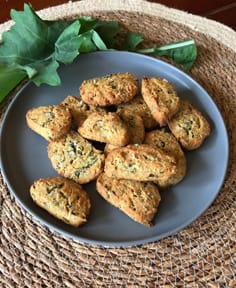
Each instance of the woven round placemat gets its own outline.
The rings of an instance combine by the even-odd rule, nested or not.
[[[122,1],[100,1],[92,0],[71,3],[39,11],[42,18],[53,19],[73,17],[84,15],[89,15],[109,20],[117,20],[128,30],[137,31],[144,34],[146,44],[155,43],[160,44],[190,38],[195,39],[199,50],[197,61],[189,75],[201,84],[213,98],[221,112],[227,128],[230,142],[230,156],[228,170],[224,184],[216,200],[202,216],[188,227],[174,235],[153,243],[125,248],[112,248],[96,246],[75,242],[56,233],[41,225],[26,212],[20,206],[11,195],[0,176],[0,233],[0,287],[180,287],[236,287],[235,265],[236,251],[235,239],[236,183],[236,81],[236,33],[229,28],[219,23],[160,5],[138,0]],[[0,112],[2,116],[11,98],[0,106]],[[9,22],[0,26],[0,34],[13,23]]]

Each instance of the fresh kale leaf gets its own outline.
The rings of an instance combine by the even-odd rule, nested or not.
[[[38,86],[43,83],[54,86],[59,85],[61,82],[57,70],[61,62],[67,64],[72,63],[79,53],[86,53],[98,50],[107,50],[106,42],[110,46],[119,30],[117,22],[112,22],[100,21],[91,17],[84,16],[74,21],[68,21],[64,20],[56,21],[46,21],[41,19],[35,12],[32,6],[25,4],[24,11],[17,11],[13,9],[10,16],[15,23],[8,32],[3,33],[2,38],[2,42],[0,45],[0,55],[1,71],[8,71],[6,76],[12,78],[12,82],[11,80],[5,89],[1,88],[1,95],[4,99],[4,93],[7,93],[17,85],[21,79],[27,76]],[[7,84],[0,82],[0,87]],[[13,87],[10,89],[10,82]],[[16,76],[21,71],[19,77]],[[102,38],[99,33],[104,36]],[[1,77],[0,81],[4,78]]]
[[[81,25],[79,21],[75,21],[62,32],[55,43],[55,53],[54,58],[58,61],[65,64],[69,64],[73,62],[73,60],[77,57],[79,53],[78,48],[80,43],[80,39],[78,35]]]
[[[120,31],[120,27],[118,22],[116,21],[102,21],[98,20],[94,27],[94,29],[99,35],[105,44],[109,49],[112,48],[114,48],[116,43],[116,37]]]
[[[182,65],[185,69],[190,70],[195,62],[197,55],[197,49],[194,40],[187,40],[176,42],[170,43],[157,47],[155,46],[150,48],[144,49],[138,49],[138,45],[144,40],[142,34],[133,32],[128,32],[125,36],[121,49],[124,50],[132,51],[144,54],[150,54],[160,56],[165,56],[169,57],[177,63]]]
[[[0,64],[0,103],[5,97],[5,96],[9,94],[13,88],[17,86],[26,76],[26,73],[19,68],[14,65],[8,65],[8,66]]]
[[[196,59],[197,55],[197,49],[194,40],[186,40],[184,41],[169,43],[165,45],[158,47],[155,46],[151,48],[138,50],[137,52],[145,54],[151,54],[161,56],[167,56],[173,59],[176,63],[180,64],[189,70],[191,69]]]
[[[116,49],[126,50],[140,53],[171,57],[176,62],[183,65],[186,69],[190,69],[195,61],[197,56],[197,49],[194,41],[190,40],[166,44],[162,46],[145,49],[138,49],[138,45],[143,41],[143,34],[131,32],[126,33],[123,42],[117,47],[117,37],[121,29],[118,22],[114,21],[104,21],[87,16],[83,16],[74,21],[70,20],[47,21],[40,18],[35,12],[31,5],[25,4],[24,11],[11,10],[11,18],[15,23],[10,30],[3,33],[0,45],[0,103],[6,95],[26,77],[30,78],[38,86],[43,83],[54,86],[60,85],[61,81],[57,71],[60,63],[69,64],[81,53],[87,53],[99,50]]]
[[[78,54],[78,50],[75,44],[76,40],[78,41],[79,22],[72,23],[67,21],[63,21],[54,23],[49,21],[44,21],[36,14],[31,6],[25,4],[23,12],[12,10],[11,12],[11,16],[15,23],[10,30],[4,33],[2,37],[3,42],[0,46],[0,63],[3,65],[14,65],[16,71],[19,69],[26,72],[29,78],[37,85],[44,83],[51,85],[60,85],[60,79],[57,73],[57,69],[59,65],[58,61],[65,63],[71,63]],[[68,50],[65,54],[65,42],[69,40],[71,44],[67,45]]]
[[[98,21],[98,20],[92,17],[88,16],[83,16],[79,18],[80,23],[81,25],[80,30],[80,34],[81,34],[88,31],[92,29],[94,29],[95,26]]]
[[[32,78],[32,81],[38,86],[39,86],[43,83],[53,86],[57,86],[61,84],[61,81],[59,76],[57,72],[58,66],[59,68],[59,64],[57,61],[50,59],[48,60],[43,60],[42,62],[40,61],[35,62],[33,66],[35,70],[35,74]],[[30,64],[29,66],[25,66],[25,71],[26,69],[28,76],[29,74],[29,70]]]
[[[92,38],[92,39],[94,43],[98,49],[99,50],[107,50],[106,44],[104,42],[100,36],[96,31],[93,31]]]
[[[122,50],[135,51],[137,50],[137,46],[143,41],[143,35],[139,33],[131,32],[127,32],[125,36],[124,41],[122,46]]]

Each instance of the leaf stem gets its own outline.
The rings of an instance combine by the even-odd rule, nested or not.
[[[153,47],[153,48],[140,49],[136,50],[136,52],[144,54],[150,54],[154,53],[154,52],[156,48]]]
[[[179,42],[172,43],[164,45],[161,46],[157,48],[157,49],[161,51],[165,50],[169,50],[173,49],[182,48],[189,45],[193,45],[194,44],[194,40],[190,39],[191,40],[187,40]]]

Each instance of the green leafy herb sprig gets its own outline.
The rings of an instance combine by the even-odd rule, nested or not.
[[[187,40],[179,42],[171,43],[158,47],[155,46],[147,49],[139,49],[138,46],[144,39],[141,33],[127,32],[122,42],[119,46],[117,38],[121,29],[119,23],[115,21],[102,21],[88,16],[79,18],[73,21],[69,20],[47,21],[40,18],[35,12],[31,5],[25,4],[24,11],[17,11],[13,9],[11,12],[11,17],[15,24],[7,31],[3,33],[0,45],[0,103],[26,76],[30,79],[38,86],[43,83],[53,86],[61,85],[61,81],[57,71],[60,64],[70,64],[81,53],[87,53],[100,50],[106,50],[113,49],[131,51],[139,53],[171,57],[177,63],[183,65],[186,69],[190,69],[195,61],[197,56],[197,49],[194,40]]]

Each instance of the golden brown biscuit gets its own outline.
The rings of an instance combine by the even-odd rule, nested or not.
[[[134,220],[138,222],[143,225],[150,226],[153,219],[157,211],[158,206],[161,199],[157,186],[151,182],[141,182],[129,180],[118,180],[113,178],[107,177],[105,173],[101,173],[96,182],[96,187],[99,194],[106,200],[111,204],[118,208]]]
[[[129,143],[132,144],[140,144],[143,142],[145,135],[145,131],[142,118],[138,115],[134,114],[135,115],[130,114],[131,112],[132,111],[122,109],[119,113],[118,113],[124,121],[129,129],[130,136],[130,140]],[[118,145],[106,144],[104,148],[104,154],[106,155],[111,151],[114,149],[116,149],[122,147]]]
[[[136,77],[130,73],[120,73],[107,75],[102,77],[85,80],[82,83],[80,87],[80,94],[82,99],[85,103],[90,104],[96,106],[108,106],[130,101],[138,92],[138,82]]]
[[[40,179],[36,181],[31,185],[30,190],[30,194],[32,198],[35,203],[55,217],[70,225],[77,227],[85,223],[89,214],[91,205],[89,197],[86,191],[78,184],[68,179],[60,177],[53,177],[47,178]]]
[[[118,114],[124,122],[128,128],[130,135],[130,139],[129,143],[132,144],[142,144],[145,136],[145,129],[144,127],[142,118],[140,116],[125,110],[122,111],[118,112]]]
[[[110,144],[106,144],[104,148],[104,153],[106,157],[108,153],[113,150],[122,147],[120,146]]]
[[[144,127],[148,129],[150,129],[156,127],[158,124],[156,120],[153,117],[150,110],[141,95],[138,95],[130,101],[126,103],[118,105],[117,109],[117,113],[119,113],[123,111],[126,111],[133,115],[138,115],[142,118]]]
[[[170,120],[169,119],[168,125],[171,131],[185,149],[192,150],[198,148],[202,144],[204,140],[210,133],[210,126],[208,122],[204,116],[187,101],[181,101],[180,111]]]
[[[158,184],[160,188],[165,188],[171,185],[174,185],[178,183],[183,179],[186,174],[186,159],[183,151],[182,150],[180,145],[177,140],[171,133],[167,132],[164,129],[158,130],[157,129],[150,132],[146,133],[144,143],[146,144],[153,145],[158,148],[161,149],[169,155],[173,155],[175,157],[176,161],[176,166],[177,170],[175,174],[173,175],[166,181],[159,180],[157,183]]]
[[[69,95],[59,104],[66,107],[70,110],[74,121],[77,126],[83,125],[82,124],[88,116],[90,114],[97,111],[106,111],[105,108],[101,107],[97,107],[90,105],[87,104],[81,100],[82,99],[71,95]]]
[[[28,127],[46,139],[46,140],[51,141],[55,140],[66,134],[70,130],[72,121],[70,112],[67,108],[56,105],[51,105],[49,106],[42,106],[31,109],[27,111],[26,116],[26,120]]]
[[[107,156],[105,160],[105,166],[104,171],[108,177],[112,177],[118,179],[126,179],[140,181],[168,181],[169,178],[176,173],[176,161],[174,157],[166,154],[163,150],[154,147],[146,144],[142,144],[140,145],[136,144],[134,145],[130,145],[112,150]]]
[[[180,100],[172,84],[165,79],[158,78],[154,77],[150,78],[144,77],[142,79],[141,89],[143,97],[153,116],[158,123],[162,126],[167,125],[167,121],[179,110]]]
[[[102,172],[104,163],[104,156],[102,152],[94,148],[91,143],[82,137],[75,131],[71,131],[71,132],[57,140],[49,143],[48,146],[48,156],[51,161],[53,168],[61,175],[70,179],[71,179],[80,184],[88,183],[92,180],[96,179],[98,175]]]
[[[83,137],[88,139],[93,140],[100,142],[107,143],[114,145],[123,146],[129,143],[130,138],[130,134],[127,126],[118,115],[117,113],[111,112],[92,112],[78,129],[78,131]]]

